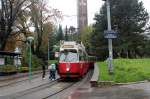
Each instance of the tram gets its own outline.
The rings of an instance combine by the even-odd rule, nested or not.
[[[94,56],[88,56],[89,69],[94,69],[94,65],[97,60],[98,59]]]
[[[60,76],[60,78],[80,78],[84,76],[87,72],[91,64],[92,67],[94,60],[93,62],[89,62],[89,59],[93,57],[91,57],[89,58],[84,46],[82,42],[72,41],[61,41],[60,44],[59,60],[58,67],[58,73]]]

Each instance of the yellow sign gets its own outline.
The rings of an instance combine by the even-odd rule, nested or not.
[[[63,48],[74,48],[74,46],[72,45],[64,45]]]

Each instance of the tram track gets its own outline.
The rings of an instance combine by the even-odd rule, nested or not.
[[[41,99],[47,99],[51,98],[54,99],[52,97],[59,94],[60,93],[70,88],[75,85],[79,85],[75,87],[77,87],[78,87],[83,84],[85,83],[90,79],[93,72],[94,71],[89,71],[87,75],[86,75],[84,79],[81,79],[83,80],[75,83],[73,83],[65,87],[61,90],[59,90],[59,91],[49,95]],[[75,89],[76,89],[77,88],[75,88]]]
[[[9,81],[5,81],[2,83],[6,83],[1,85],[0,84],[0,88],[7,87],[11,85],[12,85],[23,82],[30,80],[29,79],[27,76],[25,77],[22,78],[24,79],[20,79],[16,80],[16,79],[13,81],[7,80]],[[41,74],[35,74],[34,76],[33,74],[33,79],[35,79],[41,76]]]
[[[69,88],[75,84],[76,83],[72,83],[65,86],[65,87],[60,90],[57,91],[41,99],[47,99],[63,91]]]
[[[8,97],[10,99],[49,99],[49,98],[53,99],[52,97],[58,96],[60,94],[64,92],[66,91],[64,90],[70,89],[75,85],[79,85],[82,81],[84,84],[87,80],[88,78],[89,80],[89,75],[91,75],[90,71],[82,80],[74,82],[72,81],[63,81],[60,79],[58,79],[53,81],[47,82],[49,83],[42,84],[38,86],[32,88],[17,92],[7,95],[5,96]]]
[[[46,88],[51,87],[56,84],[56,83],[60,81],[60,79],[56,79],[56,80],[43,84],[40,85],[32,88],[21,91],[7,96],[11,98],[9,99],[20,99],[20,97],[33,93],[37,92],[38,91],[42,90]]]
[[[38,86],[33,88],[29,89],[19,92],[16,93],[8,96],[9,97],[11,98],[9,99],[22,99],[22,97],[25,97],[29,95],[29,94],[33,94],[46,89],[48,88],[48,89],[52,88],[52,90],[54,86],[63,85],[63,87],[57,90],[49,92],[52,93],[48,95],[41,98],[39,99],[46,99],[55,95],[63,91],[64,91],[64,90],[69,88],[75,84],[75,82],[68,82],[70,83],[66,82],[61,82],[61,80],[59,79],[56,80],[49,83]]]

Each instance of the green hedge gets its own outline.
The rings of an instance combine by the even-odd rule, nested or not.
[[[35,55],[32,55],[32,71],[39,70],[41,70],[43,65],[44,65],[44,64],[43,60],[39,58]],[[24,69],[20,71],[27,71],[28,66],[29,67],[28,63],[29,65],[29,56],[27,52],[23,54],[22,62],[22,66]]]
[[[3,65],[5,66],[0,66],[0,72],[7,72],[5,73],[13,72],[17,72],[16,66],[12,65]]]
[[[29,68],[27,67],[20,67],[19,70],[19,72],[24,73],[29,71]]]

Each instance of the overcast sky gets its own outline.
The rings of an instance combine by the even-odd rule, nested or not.
[[[77,27],[77,0],[49,0],[49,4],[52,8],[56,8],[60,10],[61,12],[62,10],[63,18],[63,19],[61,23],[59,23],[57,24],[62,24],[64,28],[67,24],[69,26],[73,26]],[[88,0],[88,23],[90,24],[94,22],[95,21],[93,19],[96,12],[97,14],[101,6],[104,2],[101,0]],[[144,5],[144,6],[150,14],[150,0],[140,0],[143,1]]]

